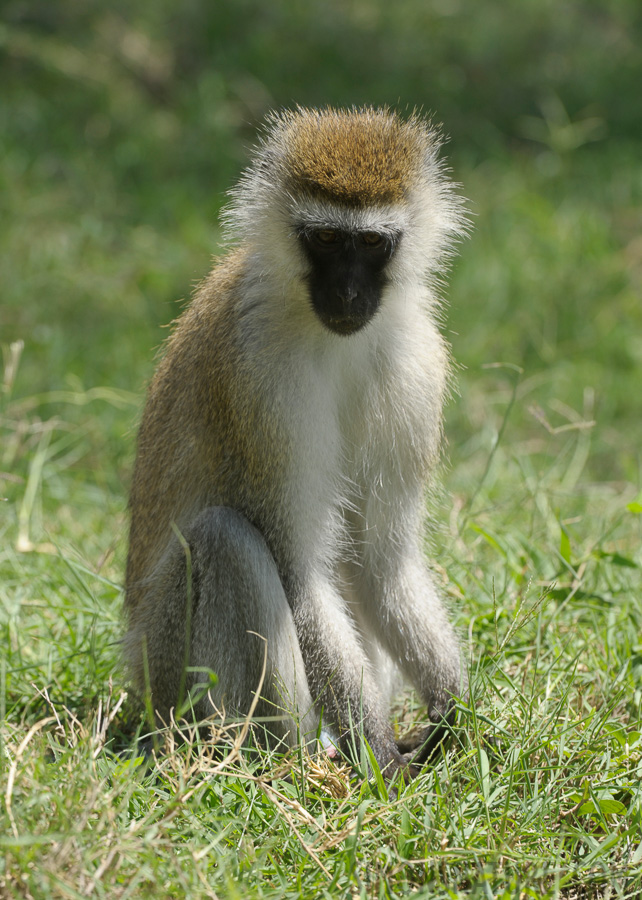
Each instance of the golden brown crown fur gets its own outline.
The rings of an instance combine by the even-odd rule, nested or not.
[[[286,113],[275,120],[286,148],[285,161],[290,177],[291,189],[298,194],[306,192],[312,196],[362,207],[374,204],[390,204],[404,200],[410,185],[416,183],[426,155],[434,151],[434,135],[420,119],[414,117],[404,122],[394,112],[367,108],[359,111],[329,110],[299,110]]]

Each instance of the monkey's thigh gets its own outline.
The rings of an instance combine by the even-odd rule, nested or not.
[[[246,715],[258,690],[261,698],[255,711],[255,717],[264,721],[269,732],[291,744],[315,737],[317,724],[292,615],[271,553],[262,535],[240,513],[225,507],[210,507],[199,514],[183,535],[189,549],[178,543],[172,554],[174,571],[168,574],[169,580],[182,585],[186,601],[183,633],[189,672],[183,681],[196,701],[195,710],[198,716],[204,718],[222,709],[235,715]],[[216,684],[206,693],[203,687],[209,680],[209,671],[217,674]]]

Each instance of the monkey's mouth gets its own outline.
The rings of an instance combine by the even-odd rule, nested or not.
[[[330,330],[335,333],[343,335],[349,335],[354,333],[363,328],[370,319],[353,316],[342,316],[340,317],[323,317],[322,320],[324,325]]]

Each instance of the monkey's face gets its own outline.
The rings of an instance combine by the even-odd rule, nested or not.
[[[331,227],[303,227],[298,230],[298,236],[310,267],[308,283],[312,305],[320,321],[332,332],[344,335],[352,334],[365,326],[374,316],[380,305],[383,288],[386,283],[386,268],[397,247],[399,236],[375,231],[346,231]]]

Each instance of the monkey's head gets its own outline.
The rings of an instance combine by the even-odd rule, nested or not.
[[[391,284],[410,286],[425,283],[441,270],[455,239],[466,229],[461,202],[445,175],[438,154],[441,136],[428,122],[415,115],[405,120],[387,109],[311,110],[300,108],[270,116],[264,137],[237,188],[231,192],[232,202],[225,214],[230,234],[260,256],[264,275],[278,274],[279,283],[292,285],[292,297],[301,295],[300,286],[304,283],[317,322],[336,334],[347,335],[365,328],[386,300],[386,287]]]

